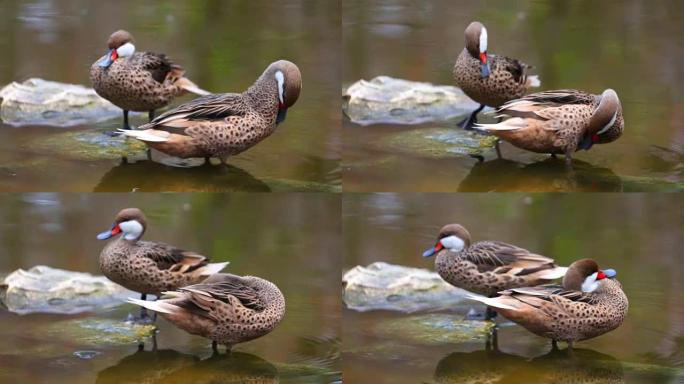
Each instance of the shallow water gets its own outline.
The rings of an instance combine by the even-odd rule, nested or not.
[[[228,160],[238,171],[226,173],[220,167],[204,172],[203,177],[187,176],[184,170],[164,170],[162,166],[146,168],[156,181],[141,188],[141,177],[135,168],[120,168],[118,159],[96,159],[79,157],[67,150],[45,151],[36,144],[51,139],[66,131],[110,131],[122,125],[122,116],[100,124],[62,128],[27,126],[17,128],[0,124],[0,190],[7,191],[128,191],[138,188],[148,191],[200,190],[211,191],[254,190],[253,179],[263,182],[272,190],[327,190],[340,188],[341,171],[339,167],[340,149],[339,65],[340,9],[335,2],[314,3],[295,0],[282,1],[276,6],[267,1],[236,2],[198,1],[125,1],[106,3],[72,0],[53,1],[3,2],[0,6],[0,85],[35,77],[90,86],[89,66],[106,51],[106,40],[113,31],[124,27],[134,35],[137,49],[166,53],[172,60],[185,68],[187,76],[203,88],[215,92],[240,92],[252,84],[270,62],[283,58],[296,62],[302,72],[303,88],[299,101],[288,111],[287,120],[268,138],[255,147]],[[147,114],[135,116],[131,123],[136,126],[147,121]],[[191,100],[192,96],[187,95],[175,100],[173,106]],[[113,179],[108,176],[113,171],[119,175]],[[187,179],[184,183],[176,183],[179,178]]]
[[[453,85],[452,72],[453,63],[463,47],[463,32],[468,23],[476,19],[482,21],[488,30],[490,52],[517,58],[534,66],[542,81],[540,90],[574,88],[596,93],[612,87],[619,94],[625,118],[625,134],[615,142],[576,153],[575,158],[589,165],[583,177],[566,173],[562,166],[542,166],[547,171],[538,173],[538,165],[548,156],[525,152],[504,143],[502,149],[506,162],[490,162],[497,157],[492,149],[484,154],[487,163],[481,164],[466,155],[446,153],[438,158],[423,156],[420,152],[402,151],[384,145],[393,134],[409,130],[448,126],[454,127],[457,121],[417,126],[384,125],[362,126],[343,120],[344,159],[343,174],[345,191],[629,191],[682,190],[684,183],[684,142],[682,117],[684,74],[681,63],[684,58],[684,31],[681,20],[684,3],[671,0],[645,2],[636,0],[595,2],[589,1],[561,2],[547,0],[507,1],[459,1],[437,0],[418,3],[400,0],[371,2],[351,0],[343,2],[343,86],[380,75],[387,75],[411,80]],[[570,179],[569,185],[558,185],[557,178]],[[610,182],[604,183],[606,173],[610,173]],[[584,183],[587,178],[598,181],[594,183]]]
[[[499,351],[487,351],[485,340],[477,337],[456,343],[436,342],[431,338],[410,338],[408,332],[392,332],[398,321],[409,319],[405,329],[416,328],[412,316],[388,311],[355,312],[347,309],[343,310],[343,368],[345,380],[354,383],[418,383],[494,382],[501,383],[549,382],[674,383],[684,380],[684,302],[680,242],[684,228],[684,204],[678,195],[660,194],[525,195],[521,194],[472,195],[420,194],[345,195],[343,203],[343,219],[346,269],[379,261],[434,270],[434,259],[421,258],[422,251],[434,245],[440,226],[457,221],[465,226],[475,241],[491,239],[508,242],[551,257],[564,266],[582,257],[594,257],[602,268],[614,268],[631,304],[626,320],[618,329],[596,338],[576,343],[577,355],[570,359],[562,353],[548,355],[551,343],[499,317],[498,343]],[[481,306],[466,303],[438,313],[463,318],[471,307],[481,310]],[[450,328],[437,326],[434,333],[451,332]]]
[[[264,277],[278,285],[286,298],[287,308],[283,321],[273,332],[259,339],[236,346],[232,355],[212,358],[209,340],[187,334],[158,318],[157,351],[153,352],[152,342],[145,343],[145,352],[139,352],[136,343],[117,346],[94,346],[60,336],[60,331],[46,331],[59,322],[80,319],[124,319],[128,313],[136,313],[137,308],[126,304],[109,311],[76,315],[53,315],[39,314],[19,316],[0,309],[0,337],[3,341],[0,353],[0,382],[108,383],[115,382],[190,382],[205,383],[218,381],[247,382],[248,378],[258,378],[268,382],[295,383],[328,383],[340,379],[339,345],[340,301],[338,286],[329,282],[338,281],[341,265],[340,242],[340,196],[320,194],[258,194],[244,195],[184,194],[172,195],[128,194],[49,194],[0,195],[0,271],[6,272],[41,264],[67,269],[99,274],[98,256],[104,244],[95,239],[96,234],[110,226],[114,214],[123,207],[136,206],[144,209],[150,223],[144,239],[167,242],[209,256],[215,261],[231,261],[226,272]]]

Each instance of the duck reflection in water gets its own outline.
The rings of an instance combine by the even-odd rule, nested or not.
[[[212,354],[209,358],[201,359],[199,357],[169,349],[158,350],[156,346],[156,340],[153,340],[153,348],[149,351],[144,350],[143,345],[139,346],[138,351],[121,359],[118,363],[99,372],[96,382],[98,384],[155,383],[173,384],[178,383],[194,383],[198,384],[207,383],[279,383],[279,376],[277,368],[269,362],[255,355],[239,352],[232,352],[228,354]]]
[[[575,349],[571,356],[564,350],[553,349],[547,354],[530,359],[526,357],[502,352],[495,347],[471,352],[455,352],[447,355],[440,360],[435,370],[434,377],[435,382],[442,384],[451,383],[626,383],[621,363],[611,356],[587,349]]]
[[[107,171],[96,186],[94,192],[106,191],[111,192],[125,192],[138,191],[142,192],[161,191],[171,191],[180,190],[188,192],[229,192],[233,191],[270,192],[271,188],[264,182],[256,178],[246,171],[232,165],[225,165],[218,167],[207,165],[191,168],[170,167],[156,162],[143,160],[132,163],[123,163]]]
[[[567,169],[565,163],[562,159],[549,157],[541,161],[528,164],[521,163],[505,159],[498,159],[476,163],[457,188],[459,192],[503,191],[562,192],[620,192],[623,188],[623,181],[609,168],[599,167],[577,159],[573,160],[573,169]]]

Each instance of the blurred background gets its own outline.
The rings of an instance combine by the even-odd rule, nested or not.
[[[416,129],[455,127],[456,122],[424,124],[418,127],[381,124],[363,127],[344,119],[344,181],[346,190],[357,191],[554,191],[610,191],[681,190],[684,180],[681,164],[684,160],[684,104],[684,22],[684,3],[673,0],[608,0],[604,1],[498,0],[433,0],[417,2],[406,0],[373,1],[345,0],[342,5],[344,62],[342,72],[343,88],[357,81],[382,75],[455,86],[451,69],[464,46],[464,30],[471,21],[480,20],[488,28],[488,52],[515,58],[535,67],[532,72],[540,76],[542,87],[532,91],[572,88],[598,94],[609,87],[615,89],[621,101],[625,120],[625,132],[618,141],[577,153],[575,158],[586,162],[580,167],[583,177],[570,184],[558,184],[563,165],[544,163],[545,155],[529,153],[504,144],[501,151],[508,162],[491,162],[489,167],[478,166],[473,158],[455,153],[427,156],[406,147],[392,145],[394,136]],[[492,151],[484,155],[488,161],[496,157]],[[481,122],[494,121],[481,115]]]
[[[164,242],[208,256],[214,261],[231,261],[225,272],[243,275],[255,275],[275,283],[285,295],[287,306],[285,318],[273,332],[259,339],[234,347],[234,351],[254,355],[281,371],[280,382],[330,382],[339,376],[339,335],[341,303],[337,284],[341,268],[340,219],[340,196],[331,194],[64,194],[43,193],[0,195],[0,270],[3,274],[18,269],[41,265],[100,275],[98,257],[105,244],[94,237],[111,226],[115,215],[121,208],[138,207],[145,212],[149,224],[142,240]],[[120,320],[139,309],[127,304],[95,314],[67,315],[34,314],[21,316],[0,309],[0,339],[4,340],[0,358],[0,382],[53,382],[58,383],[139,382],[145,377],[175,377],[168,374],[190,360],[190,372],[180,377],[177,382],[211,382],[221,377],[226,381],[230,370],[222,365],[196,365],[197,361],[211,355],[210,340],[189,335],[159,318],[158,348],[166,352],[158,354],[136,354],[136,344],[93,348],[98,354],[90,359],[77,358],[73,353],[85,349],[93,349],[49,332],[56,325],[93,317]]]
[[[271,62],[286,58],[299,66],[303,80],[302,93],[295,106],[288,111],[287,120],[267,139],[248,151],[233,158],[228,162],[238,170],[226,175],[217,169],[200,172],[202,177],[193,178],[181,170],[153,164],[120,169],[116,160],[87,157],[74,150],[67,150],[51,144],[62,140],[67,129],[41,126],[11,127],[0,123],[0,191],[94,191],[129,191],[136,187],[151,191],[193,191],[254,190],[254,178],[278,190],[327,190],[340,188],[340,106],[339,102],[340,50],[340,7],[336,1],[315,2],[302,0],[270,1],[234,1],[200,0],[149,1],[25,0],[0,2],[0,85],[35,77],[90,86],[89,67],[107,51],[106,43],[110,33],[123,28],[134,34],[136,50],[164,53],[186,70],[187,77],[206,90],[213,92],[241,92],[251,85]],[[73,132],[92,130],[110,131],[121,126],[121,117],[103,123],[69,128]],[[134,117],[131,123],[134,127],[148,121],[146,114]],[[191,94],[175,99],[173,106],[192,100]],[[176,181],[179,177],[187,179],[184,183]]]
[[[678,194],[510,194],[346,194],[343,201],[344,270],[380,261],[434,271],[434,259],[421,258],[422,251],[434,246],[440,228],[447,223],[460,223],[468,229],[473,241],[496,240],[510,243],[553,258],[561,265],[568,265],[578,259],[588,257],[596,260],[602,268],[614,268],[630,303],[627,319],[618,329],[597,338],[576,343],[575,347],[586,351],[579,353],[573,369],[582,371],[568,373],[563,364],[573,361],[565,358],[547,363],[543,357],[550,349],[550,341],[532,334],[520,326],[504,325],[498,331],[500,354],[484,352],[485,343],[480,340],[464,340],[458,343],[411,342],[407,333],[390,336],[387,327],[395,320],[407,319],[409,315],[386,311],[360,313],[345,309],[343,313],[343,355],[345,379],[354,382],[368,382],[369,377],[379,378],[374,383],[417,383],[477,382],[490,374],[502,383],[547,382],[653,382],[679,382],[684,375],[684,292],[681,240],[684,230],[684,203]],[[444,312],[460,318],[475,304],[465,303]],[[540,379],[542,373],[564,372],[564,379]],[[498,369],[510,369],[513,374],[504,376]],[[455,332],[444,325],[443,334]],[[607,364],[598,368],[591,364]]]

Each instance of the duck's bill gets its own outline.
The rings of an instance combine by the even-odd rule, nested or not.
[[[114,50],[110,49],[107,53],[98,63],[98,65],[105,68],[108,67],[113,63],[114,59],[112,58]]]
[[[613,269],[605,269],[603,271],[607,278],[614,278],[617,274],[617,272]]]
[[[116,225],[109,230],[102,232],[101,233],[97,235],[97,239],[100,240],[105,240],[110,238],[111,237],[116,235],[121,232],[120,226]]]
[[[432,256],[437,252],[435,248],[431,248],[422,253],[422,257],[427,258]]]
[[[481,63],[481,74],[484,79],[490,75],[490,69],[488,64],[486,63]]]

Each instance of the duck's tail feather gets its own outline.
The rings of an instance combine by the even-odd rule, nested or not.
[[[125,135],[125,136],[132,137],[145,142],[167,142],[171,133],[164,131],[151,129],[141,130],[119,129],[117,130]]]
[[[529,75],[531,76],[527,76],[527,87],[540,87],[541,85],[541,81],[538,75]]]
[[[194,83],[190,80],[184,77],[180,77],[174,84],[178,86],[189,92],[202,96],[209,95],[211,94],[211,92],[204,90],[200,88]]]
[[[485,304],[492,307],[497,308],[513,310],[518,310],[514,307],[500,302],[497,297],[493,298],[489,298],[484,296],[471,293],[467,293],[466,298],[484,303]]]
[[[475,124],[475,128],[485,131],[493,131],[516,130],[524,127],[527,125],[523,119],[515,117],[516,118],[511,118],[498,123],[488,124]]]
[[[565,275],[568,269],[567,267],[555,267],[555,268],[547,270],[541,271],[540,272],[538,276],[543,279],[553,280],[561,278]]]
[[[230,262],[223,262],[219,263],[211,263],[202,268],[202,272],[201,275],[212,275],[221,272],[224,268],[230,264]]]
[[[131,298],[127,298],[126,302],[140,306],[149,309],[153,311],[163,313],[170,314],[174,313],[180,308],[176,306],[168,303],[163,300],[151,301],[142,300]]]

